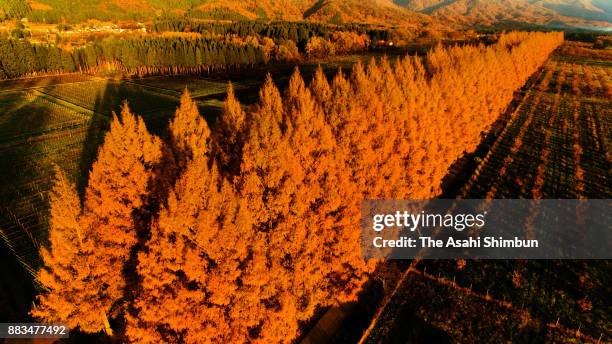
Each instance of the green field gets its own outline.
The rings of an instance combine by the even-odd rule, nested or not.
[[[14,92],[0,93],[0,106],[3,111],[3,115],[0,119],[0,143],[5,144],[13,140],[18,140],[21,138],[29,138],[46,134],[55,131],[61,131],[68,127],[77,126],[90,119],[90,115],[76,110],[67,108],[54,101],[54,99],[45,96],[35,91],[28,91],[24,92]]]

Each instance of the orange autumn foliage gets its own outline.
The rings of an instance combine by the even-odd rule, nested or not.
[[[293,210],[296,189],[304,176],[304,172],[297,163],[286,135],[287,123],[284,118],[282,101],[280,93],[269,75],[260,91],[260,100],[252,115],[252,120],[243,149],[240,178],[238,182],[240,197],[246,201],[253,223],[253,235],[256,243],[253,248],[253,257],[247,262],[246,269],[248,275],[245,281],[255,295],[256,305],[259,311],[257,315],[261,322],[257,327],[257,338],[265,342],[279,341],[288,334],[294,337],[298,330],[298,308],[297,299],[288,296],[292,283],[291,276],[283,274],[283,264],[292,264],[291,256],[285,256],[286,250],[278,251],[279,243],[284,239],[292,240],[288,236],[292,229],[288,225],[286,218]]]
[[[45,267],[39,271],[37,278],[47,291],[38,296],[38,305],[30,312],[34,318],[44,322],[61,322],[72,328],[78,328],[86,332],[97,332],[105,329],[105,314],[101,311],[96,288],[92,287],[90,265],[94,248],[81,218],[81,204],[73,184],[69,182],[63,172],[56,165],[55,172],[55,182],[49,196],[51,205],[50,210],[50,228],[49,235],[50,249],[43,248],[41,254]]]
[[[142,121],[125,107],[120,121],[116,116],[94,166],[86,193],[83,215],[71,202],[52,201],[61,211],[52,211],[52,217],[84,218],[82,225],[91,245],[91,276],[96,293],[93,301],[97,310],[125,322],[125,339],[132,342],[198,343],[203,342],[292,342],[299,336],[301,324],[313,318],[317,310],[339,301],[354,300],[375,262],[364,262],[359,251],[359,206],[364,198],[431,198],[441,194],[441,181],[454,161],[473,149],[519,89],[564,39],[561,33],[510,33],[493,46],[436,47],[425,58],[409,57],[390,62],[386,59],[355,65],[349,77],[340,71],[330,84],[320,67],[308,86],[296,69],[282,94],[269,75],[260,91],[258,104],[245,112],[230,87],[222,115],[211,132],[186,91],[171,125],[167,150],[161,141],[147,132]],[[67,239],[72,245],[65,263],[46,258],[47,271],[61,271],[62,264],[84,269],[73,257],[80,254],[73,235]],[[41,296],[39,309],[62,309],[66,296],[58,289],[56,300]],[[173,159],[173,176],[160,188],[158,172]],[[136,272],[121,273],[131,262],[128,257],[137,257]],[[76,325],[88,332],[98,331],[84,320]],[[48,320],[60,319],[55,313],[46,313]],[[84,314],[82,319],[95,319],[98,314]],[[85,293],[78,284],[71,293]],[[150,201],[153,197],[162,197],[159,203]]]
[[[124,296],[126,284],[124,271],[134,248],[138,241],[138,232],[144,230],[149,214],[147,208],[154,168],[161,160],[161,140],[148,132],[142,119],[130,113],[127,103],[123,105],[120,117],[114,115],[109,131],[98,153],[98,159],[93,165],[85,195],[83,216],[88,235],[93,247],[93,261],[91,265],[91,287],[98,290],[99,311],[109,315],[114,304]]]
[[[296,190],[296,199],[292,214],[285,219],[293,229],[288,235],[292,244],[287,246],[286,241],[281,241],[278,249],[286,251],[292,262],[292,271],[303,271],[299,274],[293,274],[297,284],[298,296],[302,301],[302,316],[304,320],[309,318],[318,307],[330,305],[333,299],[352,299],[354,293],[363,281],[362,276],[367,269],[354,246],[359,240],[359,231],[353,230],[359,225],[355,222],[359,217],[359,197],[354,197],[358,192],[357,186],[346,178],[348,168],[345,162],[345,158],[338,146],[331,127],[326,123],[322,107],[313,96],[296,68],[291,77],[284,98],[285,113],[287,124],[286,135],[292,148],[296,164],[300,166],[304,176]]]
[[[142,277],[141,290],[133,304],[134,312],[128,315],[126,335],[134,342],[145,343],[174,342],[199,342],[205,339],[212,342],[233,342],[246,336],[248,326],[255,325],[245,320],[245,314],[255,311],[237,300],[238,280],[241,274],[238,264],[247,256],[248,222],[241,211],[240,203],[228,183],[223,181],[216,167],[209,168],[207,159],[200,157],[190,162],[168,198],[168,206],[162,209],[158,221],[153,225],[147,250],[139,254],[138,274]]]
[[[227,90],[227,94],[222,113],[217,122],[213,142],[215,152],[214,153],[223,169],[233,176],[237,175],[240,170],[240,162],[242,155],[242,149],[246,134],[247,121],[246,114],[241,105],[235,97],[233,86],[229,82]]]
[[[169,125],[169,130],[170,136],[169,143],[174,155],[175,161],[178,168],[183,170],[186,168],[187,162],[195,157],[203,156],[209,152],[210,148],[209,140],[211,135],[209,127],[205,120],[201,117],[196,104],[191,98],[188,90],[186,88],[181,97],[179,106],[176,111],[174,118]]]

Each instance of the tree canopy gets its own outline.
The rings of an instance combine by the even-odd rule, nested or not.
[[[425,199],[440,195],[442,179],[452,164],[466,152],[472,151],[510,101],[514,94],[564,40],[561,33],[509,33],[493,46],[437,47],[423,60],[409,56],[392,63],[385,59],[355,66],[349,78],[340,70],[330,84],[320,68],[308,86],[297,69],[290,78],[288,87],[282,93],[269,75],[260,91],[258,103],[246,112],[229,89],[221,119],[209,130],[186,90],[171,125],[167,143],[148,133],[142,120],[124,107],[120,117],[115,116],[90,175],[82,211],[76,194],[60,173],[52,195],[50,248],[42,250],[46,265],[38,278],[50,291],[42,294],[32,316],[49,321],[65,321],[68,314],[79,314],[70,324],[86,332],[97,332],[105,328],[100,315],[120,322],[127,342],[291,342],[300,335],[300,326],[322,308],[339,301],[354,300],[376,262],[361,258],[359,241],[360,201],[367,198]],[[70,301],[78,295],[96,308],[70,306]],[[160,188],[159,181],[167,164],[173,164],[171,177]],[[61,280],[74,275],[78,283],[62,285]],[[78,233],[87,233],[82,244]]]

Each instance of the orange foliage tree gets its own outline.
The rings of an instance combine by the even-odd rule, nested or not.
[[[126,335],[131,341],[141,343],[180,342],[196,343],[204,338],[212,342],[235,342],[247,337],[248,327],[257,325],[253,320],[249,321],[249,312],[257,311],[239,300],[240,263],[247,255],[248,227],[248,219],[244,217],[230,184],[223,181],[216,167],[209,168],[207,158],[199,157],[190,162],[169,196],[168,205],[161,210],[159,218],[152,227],[152,236],[148,243],[148,249],[139,254],[138,272],[142,279],[139,293],[133,304],[133,312],[128,315]]]
[[[153,171],[161,160],[161,141],[156,136],[149,134],[142,119],[132,114],[126,102],[123,106],[120,117],[114,115],[109,131],[98,153],[98,159],[93,165],[85,195],[83,214],[84,225],[94,247],[91,268],[91,283],[89,287],[97,291],[98,305],[99,311],[109,315],[114,305],[126,295],[126,284],[134,281],[126,281],[126,269],[130,269],[129,262],[138,241],[138,234],[145,231],[149,215],[147,206],[154,176]]]
[[[51,250],[42,252],[47,265],[39,277],[52,291],[41,296],[35,315],[48,320],[62,320],[71,294],[89,296],[93,289],[95,309],[79,308],[84,313],[74,325],[88,332],[97,332],[96,319],[114,309],[126,318],[125,339],[135,342],[292,342],[299,334],[300,324],[312,318],[316,311],[335,302],[354,299],[374,263],[361,259],[359,243],[359,205],[363,198],[428,198],[440,195],[440,182],[454,161],[473,149],[519,89],[564,39],[561,33],[509,33],[493,46],[436,47],[423,59],[413,57],[355,65],[349,78],[340,71],[330,84],[320,67],[308,87],[296,69],[283,96],[269,75],[259,93],[259,102],[248,111],[243,111],[230,86],[223,113],[212,133],[186,91],[170,127],[168,147],[147,132],[143,122],[124,107],[120,121],[116,116],[90,176],[82,215],[75,197],[53,196]],[[63,290],[57,280],[69,266],[82,271],[84,262],[89,262],[89,292],[80,283]],[[173,164],[172,176],[157,195],[160,166]],[[75,228],[83,228],[90,246],[80,246]],[[54,250],[66,250],[66,257],[57,258]],[[112,307],[125,295],[125,307]],[[92,259],[76,259],[89,253]],[[150,201],[163,194],[161,202]]]
[[[174,154],[174,158],[178,168],[184,170],[188,162],[196,156],[202,156],[208,153],[210,149],[209,141],[211,134],[209,127],[204,118],[201,117],[196,104],[191,98],[189,91],[185,89],[180,100],[180,104],[175,113],[174,119],[169,123],[170,140],[169,144]]]
[[[106,316],[97,297],[97,289],[91,285],[91,267],[94,244],[82,222],[81,204],[73,184],[69,182],[61,170],[56,165],[55,182],[49,196],[50,200],[50,226],[49,235],[50,249],[42,248],[41,255],[45,265],[38,273],[38,280],[47,291],[38,296],[38,304],[31,312],[33,317],[44,322],[59,322],[86,332],[97,332],[105,329],[110,333]]]
[[[249,238],[250,220],[245,214],[246,208],[237,198],[230,183],[224,181],[214,162],[208,157],[210,132],[189,95],[186,91],[181,98],[181,104],[170,124],[171,145],[179,165],[179,176],[156,220],[151,227],[151,238],[147,244],[147,249],[138,254],[138,273],[141,278],[140,289],[127,316],[126,336],[132,341],[141,343],[176,342],[198,342],[202,337],[214,342],[231,342],[247,336],[248,327],[257,325],[257,318],[249,323],[247,319],[253,311],[253,302],[243,302],[245,292],[238,293],[238,280],[241,276],[239,265],[248,253],[246,244]],[[231,94],[226,103],[226,112],[235,110],[235,100]],[[232,113],[229,120],[231,125],[237,125],[236,113]]]
[[[233,86],[229,82],[227,90],[227,96],[224,104],[222,113],[216,125],[216,129],[213,135],[214,154],[222,168],[232,176],[236,176],[240,170],[240,163],[242,156],[242,148],[244,144],[246,133],[247,121],[246,114],[241,105],[235,96]]]
[[[292,206],[292,213],[285,218],[289,225],[292,245],[288,246],[286,240],[280,242],[278,250],[284,250],[291,259],[291,265],[286,272],[295,278],[293,290],[297,290],[302,303],[300,311],[302,320],[308,319],[318,307],[329,305],[334,298],[343,299],[351,299],[359,284],[363,282],[363,274],[367,269],[353,244],[359,241],[359,231],[354,230],[359,225],[353,221],[359,218],[360,197],[354,197],[358,192],[356,185],[347,177],[346,157],[338,147],[331,127],[326,122],[323,109],[304,82],[297,68],[290,79],[289,84],[284,96],[284,110],[287,123],[286,136],[292,149],[295,162],[303,172],[303,178],[296,189],[296,204]],[[297,275],[291,271],[303,271]]]

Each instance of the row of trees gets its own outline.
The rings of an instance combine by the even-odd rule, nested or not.
[[[43,73],[84,71],[97,72],[103,69],[110,69],[140,75],[156,73],[160,71],[172,71],[179,73],[199,72],[219,69],[245,67],[263,63],[265,59],[262,48],[249,44],[237,45],[214,39],[193,39],[178,37],[161,37],[122,39],[115,39],[111,37],[70,51],[51,45],[32,44],[26,40],[4,39],[0,37],[0,78],[12,78],[30,74]]]
[[[331,35],[330,40],[316,36],[311,38],[306,45],[305,52],[308,57],[327,57],[335,55],[337,53],[343,54],[366,51],[370,44],[370,40],[368,36],[364,34],[359,34],[352,32],[336,32]]]
[[[452,163],[466,151],[474,149],[482,135],[512,99],[513,94],[564,39],[561,33],[512,33],[518,44],[434,49],[423,61],[409,56],[392,64],[385,60],[355,65],[349,78],[340,70],[330,84],[320,68],[307,86],[296,69],[282,95],[269,76],[260,91],[259,101],[246,112],[229,88],[222,115],[211,130],[185,91],[164,142],[148,132],[141,118],[131,114],[126,104],[120,116],[115,116],[92,170],[82,206],[74,188],[59,171],[51,196],[50,248],[42,251],[45,265],[38,278],[48,290],[40,296],[31,314],[42,321],[63,322],[87,332],[118,330],[127,341],[146,343],[171,342],[290,342],[298,336],[301,324],[311,318],[319,308],[354,298],[375,262],[364,262],[359,253],[359,205],[364,198],[430,198],[439,194],[441,180]]]
[[[195,38],[169,34],[158,37],[117,38],[112,36],[92,42],[80,47],[68,49],[48,44],[33,44],[26,40],[0,38],[0,79],[13,78],[28,75],[77,71],[95,73],[106,71],[116,71],[139,76],[163,73],[173,73],[177,74],[196,73],[232,68],[249,67],[274,60],[283,61],[295,61],[302,57],[294,41],[287,40],[277,43],[269,37],[228,35],[215,38]],[[350,32],[336,32],[331,35],[329,40],[316,36],[309,40],[305,53],[311,57],[323,57],[341,53],[346,53],[366,50],[370,42],[367,35]]]
[[[289,40],[295,42],[302,52],[303,52],[308,41],[314,37],[321,37],[329,40],[334,33],[339,32],[350,32],[366,35],[375,41],[388,39],[388,30],[374,27],[370,25],[362,24],[349,24],[335,25],[312,22],[260,21],[240,21],[229,23],[207,21],[195,21],[182,18],[167,18],[156,21],[152,26],[152,30],[158,32],[176,31],[183,32],[198,32],[203,34],[226,35],[237,35],[242,37],[251,36],[272,38],[277,44]]]

